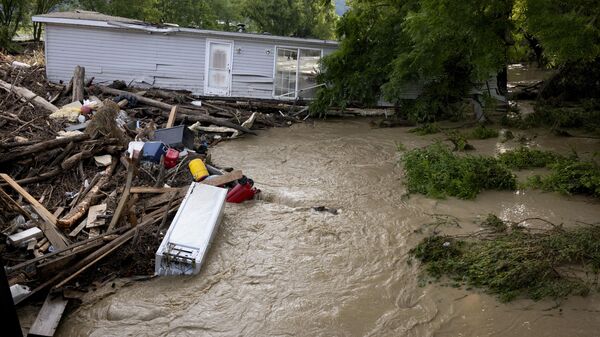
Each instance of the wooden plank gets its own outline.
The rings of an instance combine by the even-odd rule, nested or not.
[[[201,182],[203,184],[214,186],[220,186],[237,180],[242,178],[243,174],[241,170],[237,170],[230,172],[220,176],[215,177],[210,179],[206,179]]]
[[[69,233],[69,237],[73,237],[72,238],[76,237],[87,224],[87,218],[86,218],[82,220],[78,226]]]
[[[139,186],[135,186],[130,188],[130,193],[135,194],[157,194],[174,192],[178,192],[182,189],[180,188],[164,187],[159,187]],[[184,188],[187,190],[188,186]]]
[[[28,336],[53,336],[61,319],[68,302],[68,300],[63,299],[62,293],[58,294],[49,293],[41,309],[38,314],[36,319],[29,331]]]
[[[178,107],[177,105],[176,105],[172,107],[170,112],[166,126],[166,128],[170,128],[174,125]]]
[[[17,211],[26,218],[30,220],[32,220],[32,216],[24,209],[9,195],[1,188],[0,189],[0,198],[5,200],[5,202],[10,204]]]
[[[0,173],[0,177],[7,183],[16,191],[21,195],[31,204],[38,215],[45,221],[53,225],[56,225],[57,218],[51,213],[41,204],[15,181],[11,177],[4,173]]]
[[[57,218],[51,213],[40,203],[16,182],[9,176],[3,173],[0,173],[0,177],[31,204],[34,210],[44,221],[40,226],[44,234],[56,249],[61,249],[67,247],[67,240],[61,236],[56,227]]]
[[[131,186],[135,172],[136,166],[136,162],[131,160],[128,169],[127,178],[125,187],[123,193],[115,210],[113,216],[109,225],[107,231],[114,229],[120,218],[127,203],[130,193]]]
[[[107,205],[105,204],[101,204],[99,205],[95,205],[90,207],[88,213],[86,228],[91,228],[100,226],[105,225],[106,221],[106,220],[102,218],[98,219],[98,216],[106,213]]]

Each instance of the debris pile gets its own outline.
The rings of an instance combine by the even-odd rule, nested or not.
[[[87,291],[89,285],[99,284],[117,276],[150,275],[154,273],[154,254],[191,185],[196,184],[219,186],[227,189],[227,202],[241,202],[251,199],[259,192],[241,170],[221,169],[211,165],[209,149],[218,142],[243,136],[264,128],[286,126],[301,121],[308,113],[305,107],[269,102],[198,100],[186,92],[153,89],[135,90],[120,81],[109,85],[95,84],[93,78],[85,78],[85,69],[77,66],[70,84],[54,84],[47,82],[43,65],[16,63],[0,55],[0,230],[2,235],[1,252],[16,304],[44,292],[72,294],[74,290]]]

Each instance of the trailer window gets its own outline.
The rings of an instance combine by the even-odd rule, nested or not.
[[[281,98],[294,99],[298,97],[305,98],[311,98],[315,96],[316,77],[318,73],[322,51],[318,49],[310,49],[294,48],[278,47],[276,57],[274,87],[274,97]]]

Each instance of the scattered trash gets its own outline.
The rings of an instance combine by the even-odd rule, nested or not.
[[[226,201],[232,203],[241,203],[247,200],[253,199],[255,195],[261,191],[253,187],[254,183],[252,179],[244,177],[239,180],[237,185],[227,193]]]
[[[15,284],[11,286],[10,285],[10,289],[12,297],[14,302],[18,303],[23,298],[30,294],[31,292],[30,288],[27,286],[19,284]]]
[[[154,140],[162,142],[168,146],[180,149],[187,148],[194,148],[194,136],[192,132],[184,125],[179,126],[171,127],[172,128],[157,129],[154,133]]]
[[[43,237],[43,233],[38,227],[33,227],[28,229],[10,236],[8,238],[9,243],[14,246],[20,246],[29,241],[34,239],[38,239]]]
[[[98,167],[105,167],[111,165],[112,161],[112,156],[108,154],[104,155],[98,156],[94,156],[94,158],[95,162]]]
[[[179,151],[171,148],[169,149],[168,149],[165,155],[164,161],[164,165],[166,169],[169,169],[175,167],[179,158]]]
[[[315,206],[317,207],[313,207],[312,209],[318,212],[328,212],[334,215],[337,215],[339,211],[338,209],[325,207],[326,206]]]
[[[160,163],[162,156],[166,154],[167,150],[167,146],[162,142],[154,141],[144,143],[142,151],[142,160],[148,161],[156,163]]]
[[[209,176],[209,172],[204,163],[201,159],[194,159],[189,162],[188,166],[191,173],[193,177],[194,181],[198,182],[203,180],[204,179]]]

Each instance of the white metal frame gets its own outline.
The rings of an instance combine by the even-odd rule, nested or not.
[[[204,76],[204,95],[211,96],[231,96],[233,80],[234,54],[233,56],[234,48],[234,40],[206,39],[205,63]],[[229,44],[230,48],[230,52],[229,59],[230,57],[228,76],[229,74],[228,92],[224,95],[220,94],[216,94],[207,92],[208,86],[209,77],[210,57],[210,44],[213,43]]]
[[[301,47],[297,46],[277,45],[275,47],[273,66],[273,87],[272,94],[273,98],[277,99],[288,100],[293,100],[298,97],[299,87],[298,89],[299,81],[299,72],[300,66],[301,50],[316,50],[320,51],[320,57],[322,60],[324,52],[323,48]],[[284,49],[296,50],[297,52],[296,77],[296,84],[292,97],[289,93],[284,95],[275,95],[276,84],[277,64],[277,57],[279,48]]]

